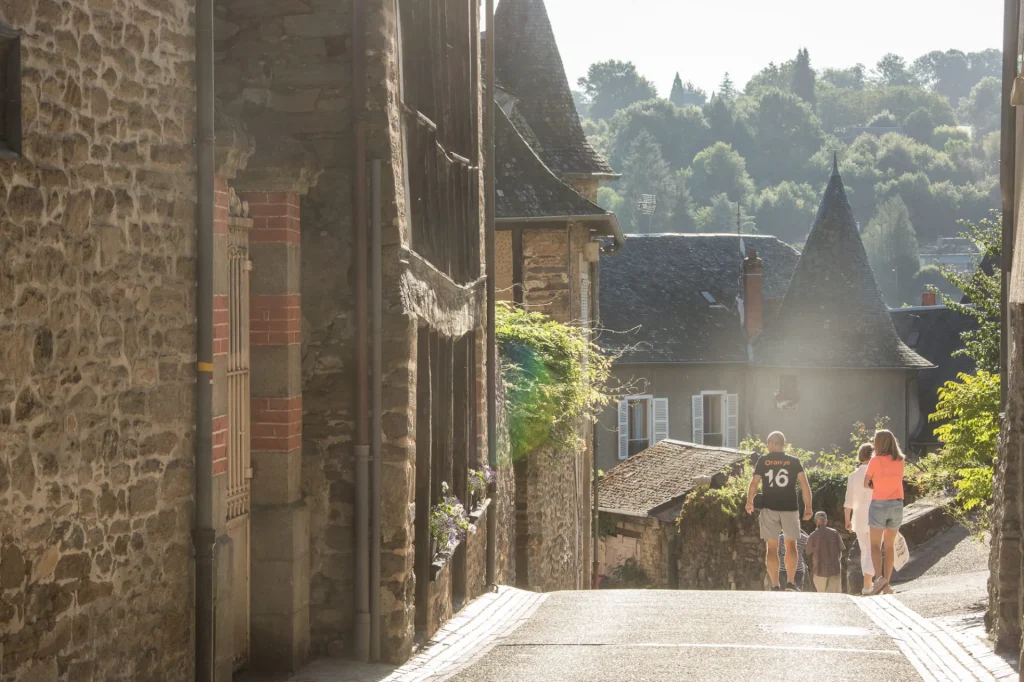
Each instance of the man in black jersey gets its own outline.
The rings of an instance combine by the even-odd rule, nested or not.
[[[768,453],[758,459],[751,482],[748,487],[746,509],[751,515],[755,511],[753,500],[763,479],[762,506],[759,517],[760,535],[766,542],[766,564],[773,591],[780,591],[779,576],[778,538],[781,533],[784,537],[787,576],[795,576],[798,562],[797,543],[800,536],[800,509],[797,487],[798,482],[804,503],[804,520],[811,520],[813,513],[810,487],[799,459],[785,453],[786,439],[782,432],[773,432],[767,439]],[[791,582],[785,586],[785,591],[799,591],[798,587]]]

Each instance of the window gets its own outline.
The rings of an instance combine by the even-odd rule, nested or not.
[[[692,439],[694,443],[717,447],[725,447],[734,448],[738,447],[739,415],[738,395],[720,391],[704,391],[692,397]]]
[[[619,459],[624,460],[647,449],[652,445],[669,437],[668,424],[668,400],[649,396],[631,396],[619,402],[618,415]]]
[[[709,303],[713,305],[717,303],[716,299],[714,297],[710,292],[706,291],[702,291],[701,294],[705,300]]]
[[[0,97],[2,101],[0,108],[0,157],[20,156],[22,150],[21,111],[21,94],[22,90],[21,75],[20,35],[17,30],[0,23]]]
[[[799,395],[797,383],[797,377],[794,375],[779,375],[779,381],[778,390],[776,394],[776,403],[778,409],[795,409],[799,399]]]

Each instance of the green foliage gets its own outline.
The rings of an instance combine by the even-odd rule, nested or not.
[[[635,141],[641,134],[646,133],[656,141],[664,158],[672,171],[688,167],[697,153],[712,143],[711,129],[702,111],[695,107],[680,108],[665,100],[650,100],[637,103],[619,112],[609,123],[609,135],[612,141],[609,146],[610,160],[614,168],[621,168]]]
[[[679,74],[677,73],[674,80],[669,100],[674,105],[681,108],[690,106],[703,107],[707,100],[707,95],[705,91],[697,87],[691,82],[683,83]]]
[[[731,146],[722,142],[718,142],[695,155],[688,181],[688,185],[693,199],[702,204],[710,204],[712,199],[720,194],[726,194],[730,201],[745,203],[754,189],[754,185],[746,169],[746,161]]]
[[[810,64],[810,60],[809,51],[805,48],[799,50],[793,68],[791,91],[806,102],[813,105],[815,101],[815,96],[816,74]]]
[[[755,221],[758,231],[763,234],[773,235],[790,244],[801,243],[806,239],[815,216],[819,199],[814,189],[808,184],[799,184],[787,181],[765,189],[755,198]]]
[[[874,79],[880,84],[888,86],[907,86],[916,84],[916,80],[907,67],[906,60],[902,57],[893,53],[888,53],[880,59],[873,74]]]
[[[728,72],[726,72],[722,80],[716,93],[718,97],[726,101],[726,102],[734,100],[736,98],[737,94],[734,84]]]
[[[904,122],[903,127],[904,133],[911,138],[923,144],[931,144],[933,138],[935,127],[934,119],[929,111],[925,108],[921,107],[910,114]]]
[[[795,95],[775,89],[769,89],[761,92],[749,106],[745,118],[751,128],[758,131],[758,147],[755,154],[746,158],[752,174],[768,184],[775,184],[787,180],[794,180],[792,169],[802,169],[808,160],[821,148],[824,137],[820,121],[808,104]]]
[[[587,338],[581,328],[554,321],[544,315],[507,305],[498,305],[497,310],[496,329],[507,406],[510,438],[513,458],[521,457],[547,444],[557,451],[580,447],[577,431],[580,424],[593,422],[614,396],[607,391],[612,359]]]
[[[916,235],[906,206],[901,197],[897,196],[882,204],[864,234],[863,241],[876,279],[889,306],[898,307],[913,294],[913,282],[919,268],[918,247]]]
[[[947,421],[935,430],[935,434],[944,445],[936,457],[940,468],[955,474],[954,484],[960,506],[967,512],[990,504],[992,496],[992,480],[997,451],[999,424],[1000,381],[999,374],[980,370],[975,375],[959,374],[957,381],[947,382],[940,390],[936,412],[929,417],[931,421]]]
[[[694,214],[695,231],[703,233],[735,233],[737,229],[737,205],[729,200],[728,196],[723,193],[713,198],[710,206],[698,209]],[[739,217],[742,233],[751,233],[755,231],[755,224],[748,214],[741,210]]]
[[[625,233],[666,232],[671,223],[679,190],[678,180],[662,157],[661,148],[652,136],[644,131],[636,138],[624,163],[624,172],[626,179],[622,184],[622,202],[620,217]],[[644,194],[655,195],[657,203],[654,215],[642,215],[637,204]]]
[[[969,96],[961,103],[961,119],[974,128],[974,137],[979,139],[1000,128],[1000,105],[1002,93],[1002,86],[999,78],[990,76],[983,79],[973,87]]]
[[[858,91],[864,90],[866,83],[866,67],[862,64],[858,64],[852,68],[841,69],[831,68],[825,69],[822,75],[822,81],[837,88]]]
[[[657,91],[653,83],[638,73],[633,63],[614,60],[609,60],[590,65],[587,76],[578,80],[579,86],[590,103],[590,116],[597,119],[610,119],[617,112],[636,102],[657,98]]]
[[[867,126],[873,128],[892,128],[899,127],[899,121],[888,110],[883,110],[874,116],[868,121]]]
[[[972,274],[963,274],[946,270],[944,274],[950,283],[965,294],[968,303],[943,295],[944,305],[957,312],[977,318],[979,325],[978,329],[966,332],[961,336],[965,347],[957,353],[970,357],[980,370],[998,374],[1000,363],[1001,314],[1001,288],[1002,276],[1000,267],[993,267],[990,275],[980,268]],[[980,248],[982,255],[990,257],[997,264],[1001,255],[1001,226],[998,221],[999,212],[993,212],[994,219],[985,219],[976,225],[965,221],[961,223],[968,231],[962,235],[974,241]]]
[[[913,289],[915,296],[926,291],[936,291],[945,296],[958,300],[962,297],[963,293],[950,283],[938,265],[927,265],[921,268],[913,280]]]

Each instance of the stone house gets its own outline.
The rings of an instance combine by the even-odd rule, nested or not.
[[[760,285],[762,306],[770,315],[780,304],[799,255],[792,247],[771,236],[743,235],[742,245],[756,251],[763,264],[763,276],[745,277],[739,236],[723,234],[666,234],[658,235],[631,235],[619,254],[601,265],[602,334],[599,341],[620,355],[613,365],[614,382],[629,394],[603,411],[598,438],[599,467],[605,471],[664,438],[719,447],[736,447],[744,435],[751,432],[746,387],[749,365],[747,324],[759,323],[757,314],[745,315],[750,294],[744,290]]]
[[[600,254],[614,254],[624,241],[616,216],[595,205],[599,183],[618,177],[587,140],[579,120],[556,41],[543,0],[501,0],[495,15],[496,127],[495,133],[496,187],[495,279],[498,299],[544,313],[561,322],[576,324],[589,330],[599,314],[595,286]],[[539,590],[583,588],[590,584],[592,545],[592,431],[588,425],[580,425],[582,448],[576,452],[538,452],[515,464],[516,502],[516,577],[518,586]]]
[[[606,469],[665,437],[705,444],[735,446],[748,434],[763,436],[781,429],[793,443],[810,450],[846,449],[854,422],[870,423],[884,415],[903,444],[925,427],[919,396],[918,372],[934,366],[901,341],[873,277],[838,171],[834,171],[802,254],[772,237],[742,235],[746,257],[741,257],[738,235],[661,235],[631,239],[618,258],[608,263],[602,271],[603,328],[613,331],[600,341],[621,355],[613,371],[630,393],[602,414],[598,454],[600,466]]]
[[[0,120],[0,188],[3,192],[0,333],[0,592],[0,680],[228,680],[236,668],[294,669],[311,655],[351,655],[399,661],[489,581],[514,582],[514,485],[510,470],[499,471],[499,498],[475,511],[480,530],[497,513],[497,532],[471,535],[448,561],[434,562],[428,520],[444,484],[467,501],[467,473],[486,463],[483,135],[478,7],[474,2],[451,3],[446,24],[429,23],[427,0],[285,3],[71,2],[0,2],[0,64],[6,107]],[[485,575],[485,544],[495,547],[494,576]]]
[[[600,575],[606,578],[627,560],[632,558],[656,588],[679,588],[676,556],[687,549],[679,546],[676,520],[687,494],[703,485],[719,487],[725,483],[730,471],[738,471],[753,454],[729,448],[704,446],[672,440],[663,440],[630,458],[601,478],[598,487],[598,505],[602,535],[599,541]]]

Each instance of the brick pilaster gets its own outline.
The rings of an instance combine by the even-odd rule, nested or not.
[[[217,476],[227,472],[227,447],[228,429],[226,384],[227,380],[227,360],[229,325],[227,272],[228,268],[228,244],[229,188],[226,178],[217,176],[214,185],[214,271],[213,294],[213,363],[214,367],[213,412],[213,475]]]

